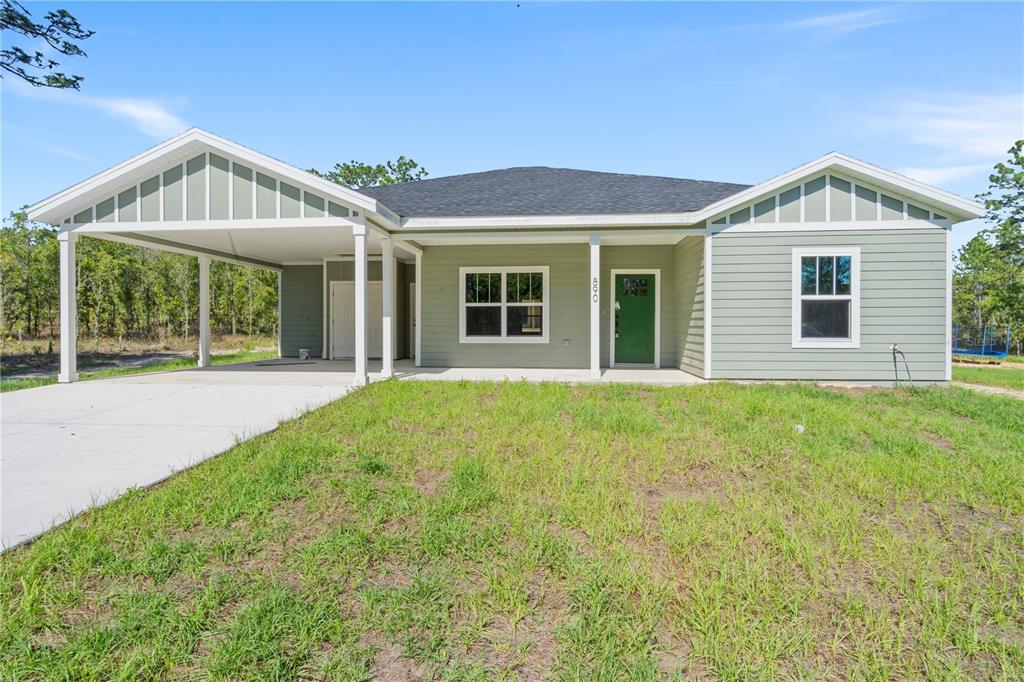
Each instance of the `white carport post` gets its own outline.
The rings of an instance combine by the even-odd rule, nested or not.
[[[393,328],[394,282],[395,270],[393,244],[391,237],[380,237],[382,257],[382,357],[381,379],[392,378],[394,371],[394,356],[393,345],[394,341]]]
[[[368,382],[367,359],[367,228],[362,218],[354,218],[353,233],[354,241],[355,299],[355,374],[354,385],[359,386],[365,386]]]
[[[600,380],[601,376],[600,363],[600,293],[601,289],[600,276],[600,247],[601,239],[600,235],[590,235],[590,284],[589,288],[590,302],[590,380]]]
[[[199,345],[198,364],[200,368],[210,367],[210,337],[209,302],[210,258],[206,256],[198,256],[199,276]]]
[[[60,302],[60,364],[58,379],[59,383],[69,383],[77,380],[77,305],[76,250],[77,234],[70,232],[60,232],[57,237],[59,244],[59,280]]]
[[[422,330],[422,279],[423,275],[422,260],[422,251],[417,251],[415,255],[415,293],[414,340],[414,358],[416,367],[422,366],[422,354],[421,350]]]

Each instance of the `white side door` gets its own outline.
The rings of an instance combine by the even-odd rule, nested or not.
[[[336,281],[331,283],[331,358],[353,358],[355,354],[355,291],[354,282],[342,282]],[[367,295],[367,336],[369,357],[380,358],[382,351],[382,282],[368,282]]]

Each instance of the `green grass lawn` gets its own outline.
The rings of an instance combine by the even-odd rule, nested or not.
[[[198,362],[193,358],[177,358],[140,367],[121,367],[109,368],[88,372],[80,372],[79,378],[84,381],[130,375],[195,368]],[[256,361],[279,357],[276,351],[239,351],[231,353],[211,355],[211,365],[219,365]],[[38,378],[13,378],[0,380],[0,392],[19,390],[57,383],[56,375]]]
[[[85,515],[0,558],[0,679],[95,679],[171,677],[293,679],[678,678],[1021,679],[1024,675],[1024,402],[957,389],[843,391],[804,386],[716,384],[679,388],[390,381],[368,387],[186,472]]]
[[[953,380],[962,382],[1007,388],[1018,390],[1024,390],[1024,368],[1013,367],[987,366],[953,365]]]

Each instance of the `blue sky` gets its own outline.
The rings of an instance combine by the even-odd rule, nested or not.
[[[2,85],[2,212],[36,201],[194,125],[304,168],[325,168],[351,158],[375,163],[404,153],[420,162],[435,176],[520,165],[542,165],[756,183],[835,149],[970,197],[985,188],[989,168],[1024,131],[1024,4],[937,3],[553,4],[502,2],[473,4],[73,3],[69,7],[96,35],[85,44],[89,57],[67,63],[68,70],[86,76],[80,93],[58,93],[29,88],[7,78]],[[954,232],[957,247],[976,231],[977,223],[958,226]],[[57,5],[29,3],[37,17]]]

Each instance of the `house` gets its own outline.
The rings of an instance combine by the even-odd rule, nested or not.
[[[29,218],[60,227],[61,381],[75,380],[75,240],[83,235],[197,256],[200,264],[200,365],[209,361],[208,293],[211,258],[277,271],[280,284],[280,352],[289,357],[306,348],[314,357],[354,359],[357,384],[368,381],[368,359],[381,358],[381,376],[392,376],[395,359],[414,358],[416,366],[577,368],[598,379],[603,368],[630,365],[677,368],[706,379],[794,379],[885,383],[893,380],[893,343],[905,353],[915,380],[942,384],[950,380],[951,225],[984,214],[980,204],[835,152],[753,186],[728,183],[538,167],[510,168],[353,191],[201,130],[192,129],[30,207]]]

